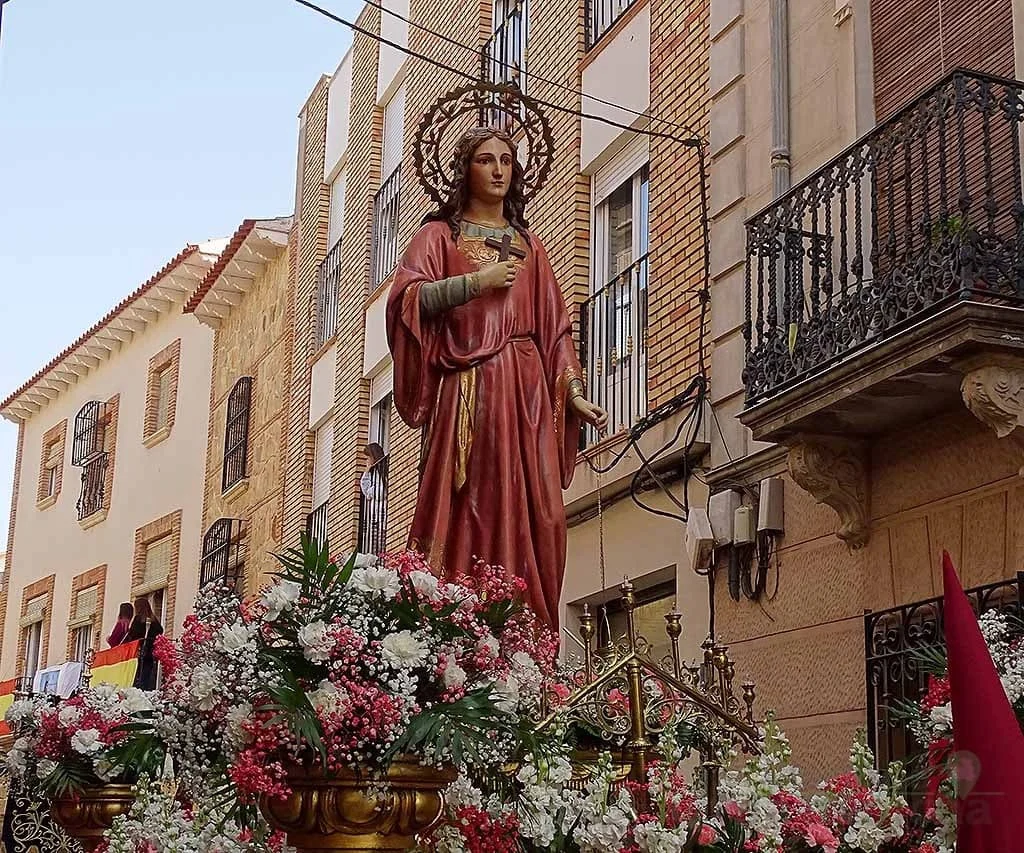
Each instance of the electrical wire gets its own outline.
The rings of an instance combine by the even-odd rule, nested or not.
[[[343,25],[358,33],[366,36],[409,56],[420,60],[472,82],[479,83],[479,76],[455,68],[434,58],[410,49],[392,40],[385,38],[318,5],[310,0],[295,0],[293,1],[335,22]],[[705,143],[699,138],[683,138],[646,128],[638,129],[602,116],[567,107],[531,96],[533,102],[552,110],[577,117],[595,121],[640,135],[672,141],[687,147],[702,149]]]
[[[547,84],[569,93],[632,115],[649,119],[684,131],[699,139],[703,139],[703,135],[686,124],[655,116],[648,112],[638,111],[587,93],[581,90],[519,67],[515,63],[489,56],[490,61],[504,68],[512,70],[523,77]],[[378,0],[363,0],[366,4],[421,31],[433,36],[446,43],[472,53],[484,60],[484,48],[475,48],[444,33],[439,32],[393,10],[387,8]]]

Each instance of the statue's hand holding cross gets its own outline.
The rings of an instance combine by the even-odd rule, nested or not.
[[[508,260],[510,255],[521,260],[526,258],[526,252],[522,250],[513,244],[513,236],[510,234],[505,234],[500,240],[492,236],[487,237],[485,241],[485,246],[498,250],[498,262],[503,262]]]

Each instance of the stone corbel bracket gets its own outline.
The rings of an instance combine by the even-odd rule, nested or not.
[[[1024,451],[1024,359],[1009,357],[981,356],[958,365],[964,375],[961,384],[961,393],[965,405],[976,417],[993,430],[999,439],[1008,438]],[[1024,476],[1024,465],[1019,470],[1019,475]]]
[[[791,478],[818,501],[832,508],[837,513],[840,525],[836,535],[852,549],[862,548],[868,541],[870,532],[869,509],[870,504],[868,448],[865,442],[833,436],[813,435],[798,435],[789,443],[788,465]]]

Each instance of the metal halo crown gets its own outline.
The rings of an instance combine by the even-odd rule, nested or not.
[[[425,113],[418,127],[413,151],[414,163],[419,180],[427,195],[439,206],[447,202],[457,187],[452,154],[458,137],[472,126],[496,126],[515,137],[521,133],[526,143],[526,161],[523,165],[523,180],[524,200],[528,201],[540,191],[550,174],[554,157],[554,143],[549,122],[537,103],[522,93],[516,86],[478,81],[453,90],[439,98]],[[500,113],[504,121],[502,126],[495,124],[492,117]],[[466,124],[464,120],[468,116],[475,116],[472,123]],[[457,133],[457,138],[449,142],[446,138]]]

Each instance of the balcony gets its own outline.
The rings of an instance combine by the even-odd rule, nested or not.
[[[612,435],[627,430],[647,413],[647,314],[648,256],[644,255],[587,300],[580,309],[580,361],[586,370],[588,395],[592,401],[606,410],[609,416],[608,433]],[[584,428],[581,440],[584,447],[596,443],[598,436],[593,427]]]
[[[102,451],[83,464],[81,479],[82,487],[80,496],[77,503],[78,519],[84,521],[102,510],[104,505],[106,475],[108,463],[108,454]]]
[[[342,239],[339,238],[327,254],[320,266],[318,272],[317,310],[316,317],[316,344],[318,349],[322,347],[335,336],[337,330],[339,285],[342,255]]]
[[[508,84],[526,92],[526,82],[524,73],[526,66],[527,23],[528,17],[526,0],[511,0],[502,19],[497,22],[492,35],[485,44],[481,53],[481,77],[491,84]],[[479,121],[486,126],[499,126],[505,123],[504,112],[496,109],[484,111]]]
[[[388,459],[386,455],[363,475],[360,482],[360,495],[358,541],[358,549],[360,553],[378,555],[387,549],[387,511]]]
[[[315,540],[321,548],[327,541],[327,521],[328,501],[324,501],[307,516],[306,525],[306,534],[311,540]]]
[[[374,199],[373,214],[372,263],[371,281],[373,290],[380,286],[390,275],[397,263],[397,249],[400,203],[401,164],[399,164],[383,183]]]
[[[587,50],[591,48],[611,29],[637,0],[586,0],[586,21],[587,27],[586,40]]]
[[[1021,190],[1020,122],[1024,119],[1024,84],[958,69],[927,90],[900,111],[747,222],[745,408],[741,418],[757,439],[795,445],[808,433],[856,439],[886,432],[901,424],[929,417],[964,398],[974,413],[988,422],[970,388],[987,383],[977,370],[1020,370],[1013,358],[1024,355],[1024,201]],[[999,391],[981,388],[982,409]]]

